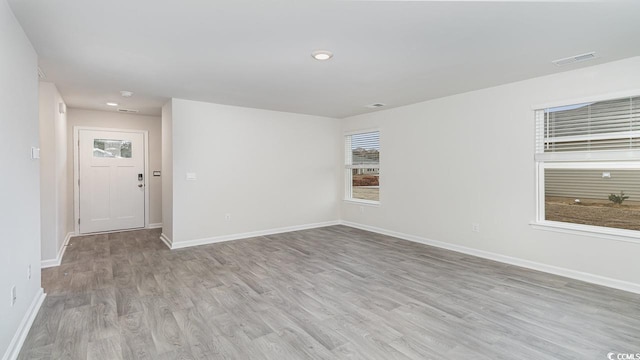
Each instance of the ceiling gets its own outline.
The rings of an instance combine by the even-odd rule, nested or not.
[[[233,105],[341,118],[376,110],[365,107],[374,103],[386,103],[388,108],[629,57],[640,55],[640,1],[554,1],[538,2],[516,1],[258,1],[204,1],[112,0],[106,1],[64,0],[8,0],[39,56],[39,63],[48,80],[56,84],[69,107],[113,110],[104,103],[115,100],[121,107],[137,109],[143,114],[159,114],[161,105],[172,97]],[[553,66],[551,60],[597,51],[597,59],[564,67]],[[311,51],[326,48],[334,53],[332,60],[320,62],[310,58]],[[119,90],[130,90],[136,94],[130,98],[121,98]]]

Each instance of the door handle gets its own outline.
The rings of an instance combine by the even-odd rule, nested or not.
[[[139,189],[140,188],[144,187],[144,184],[138,184]]]

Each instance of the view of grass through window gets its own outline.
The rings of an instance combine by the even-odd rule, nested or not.
[[[632,230],[640,230],[640,170],[618,169],[561,169],[547,168],[545,172],[545,220]]]
[[[353,186],[352,191],[352,198],[357,199],[379,201],[379,178],[378,169],[368,169],[367,173],[359,174],[354,168],[353,172],[352,183]]]

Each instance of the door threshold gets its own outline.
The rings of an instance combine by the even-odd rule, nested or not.
[[[108,234],[125,232],[132,231],[136,231],[148,229],[145,227],[140,227],[138,228],[134,228],[115,230],[105,231],[99,232],[83,233],[79,233],[74,236],[82,236],[97,235]],[[152,230],[153,229],[149,229],[150,230]]]

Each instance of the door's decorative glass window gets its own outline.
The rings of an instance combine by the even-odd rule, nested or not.
[[[106,139],[94,139],[93,154],[94,157],[115,158],[131,158],[132,154],[132,146],[131,141],[120,140]]]

